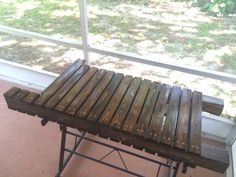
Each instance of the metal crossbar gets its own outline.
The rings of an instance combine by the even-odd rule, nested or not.
[[[171,160],[167,160],[167,164],[160,161],[138,154],[129,151],[103,142],[86,137],[84,132],[79,131],[79,133],[75,133],[70,131],[68,131],[66,126],[60,126],[61,130],[61,146],[59,160],[59,165],[57,174],[54,176],[59,177],[60,177],[61,174],[71,158],[74,155],[85,158],[110,167],[138,177],[143,177],[143,175],[136,172],[132,171],[128,168],[128,165],[123,157],[123,154],[128,154],[134,156],[143,160],[149,161],[158,165],[156,177],[160,175],[161,168],[166,168],[168,171],[168,177],[176,177],[179,168],[180,162],[174,162]],[[93,143],[98,144],[109,148],[112,149],[103,156],[99,158],[96,158],[85,154],[80,152],[78,148],[80,144],[83,140],[89,141]],[[120,167],[114,164],[109,163],[104,160],[113,153],[116,152],[123,166],[124,167]],[[74,136],[75,140],[72,149],[68,149],[66,146],[66,139],[67,135],[69,135]],[[70,154],[65,158],[64,159],[65,154],[66,151]]]

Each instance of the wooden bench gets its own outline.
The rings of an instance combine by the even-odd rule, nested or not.
[[[202,112],[208,112],[216,115],[220,115],[223,109],[223,100],[203,95],[199,92],[187,89],[151,81],[131,76],[95,68],[84,64],[82,60],[78,60],[68,68],[47,88],[40,94],[26,90],[14,87],[7,91],[4,95],[9,108],[25,113],[43,118],[48,121],[52,121],[70,127],[79,129],[83,131],[126,144],[145,151],[186,163],[190,165],[202,167],[219,172],[224,173],[229,165],[229,158],[228,154],[225,150],[210,146],[202,143],[201,134]]]

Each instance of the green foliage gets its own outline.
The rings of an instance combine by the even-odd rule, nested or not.
[[[234,55],[230,56],[228,54],[224,54],[222,57],[222,61],[224,61],[224,65],[228,67],[230,69],[235,73],[236,73],[235,70],[236,72],[236,57]]]
[[[236,0],[210,0],[210,2],[205,3],[205,4],[202,8],[202,10],[207,12],[211,15],[218,16],[223,16],[231,14],[236,14]]]
[[[233,118],[233,119],[236,124],[236,114]]]

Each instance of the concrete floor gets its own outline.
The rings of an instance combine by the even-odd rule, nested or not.
[[[41,126],[39,118],[34,117],[11,110],[8,109],[2,94],[15,84],[6,81],[0,80],[0,161],[0,177],[51,177],[55,175],[58,165],[60,138],[59,126],[55,123],[48,123],[45,127]],[[114,176],[125,177],[132,176],[127,174],[86,159],[75,157],[72,158],[68,165],[63,172],[62,177],[109,177]],[[136,172],[149,177],[155,176],[157,171],[158,166],[152,163],[133,157],[124,154],[124,159],[125,159],[129,168]],[[110,151],[109,149],[84,141],[79,147],[80,152],[92,155],[96,157],[101,157]],[[223,177],[226,175],[217,173],[198,167],[195,169],[188,168],[187,174],[182,174],[180,169],[177,177]],[[105,160],[108,162],[115,163],[121,166],[121,162],[117,159],[118,155],[115,153]],[[158,157],[133,149],[131,150],[146,156],[157,159]],[[109,141],[90,135],[87,136],[107,142],[111,144],[116,144],[116,143]],[[164,177],[167,173],[166,169],[162,168],[160,177]],[[128,147],[123,145],[118,146],[127,149],[132,149]],[[70,137],[67,142],[71,144],[72,140]],[[165,159],[158,159],[165,162]],[[219,146],[223,146],[220,143]]]

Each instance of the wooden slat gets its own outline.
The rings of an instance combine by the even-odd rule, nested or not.
[[[77,60],[76,62],[71,65],[54,81],[41,93],[41,95],[34,103],[38,105],[43,105],[52,95],[54,93],[72,76],[77,70],[78,69],[84,64],[83,60]]]
[[[153,82],[150,87],[150,89],[149,91],[144,105],[139,119],[137,124],[135,126],[133,133],[141,136],[144,136],[144,130],[148,129],[151,118],[153,114],[153,112],[156,102],[157,99],[160,91],[161,84],[159,83]]]
[[[201,116],[202,110],[202,94],[199,92],[193,92],[192,97],[192,102],[191,107],[192,105],[191,116],[191,121],[190,132],[189,147],[189,151],[195,153],[200,154],[201,150],[200,148],[201,146],[201,126],[202,114]]]
[[[156,141],[160,142],[162,135],[162,128],[165,115],[167,111],[167,104],[169,97],[171,88],[170,85],[163,84],[161,87],[160,93],[156,104],[155,108],[150,125],[150,128],[147,130],[145,130],[145,137],[147,138],[151,138]]]
[[[220,116],[222,112],[224,107],[224,103],[223,99],[221,99],[209,96],[203,95],[202,98],[202,111],[210,113],[216,115]]]
[[[120,73],[116,74],[115,75],[112,79],[110,83],[109,83],[107,87],[97,102],[94,106],[87,119],[93,121],[97,121],[98,117],[99,118],[106,107],[108,103],[111,99],[114,93],[118,87],[120,83],[123,78],[123,74],[118,74]]]
[[[13,98],[13,99],[17,100],[21,100],[31,92],[28,91],[23,89],[21,90],[14,95]]]
[[[127,117],[124,124],[123,125],[122,129],[123,131],[132,132],[133,129],[135,125],[137,120],[138,120],[139,116],[145,101],[146,96],[148,92],[151,82],[152,81],[147,80],[143,80],[141,84],[137,94],[131,107]]]
[[[85,65],[83,65],[60,87],[52,96],[44,105],[46,107],[51,109],[58,104],[58,103],[66,94],[82,77],[87,71],[89,68],[89,66]]]
[[[165,120],[163,129],[162,134],[161,142],[166,144],[169,145],[173,146],[174,144],[176,128],[176,125],[178,120],[178,116],[180,100],[181,92],[182,94],[181,88],[174,86],[171,90],[169,102],[168,106],[167,113]]]
[[[185,150],[187,150],[188,144],[189,123],[190,117],[191,99],[191,90],[187,89],[183,89],[182,92],[180,104],[180,108],[179,113],[177,126],[176,135],[175,147]]]
[[[100,135],[103,137],[109,137],[116,140],[123,142],[126,144],[130,144],[134,145],[134,147],[138,146],[144,148],[149,152],[156,153],[166,156],[168,158],[172,158],[178,161],[182,161],[190,164],[199,166],[213,170],[219,172],[224,173],[229,165],[229,157],[228,153],[224,150],[219,151],[219,149],[213,148],[209,146],[205,147],[202,143],[201,155],[185,152],[177,148],[173,148],[167,145],[160,143],[156,143],[155,141],[147,140],[142,137],[138,136],[133,136],[133,135],[123,131],[118,131],[110,128],[103,125],[82,119],[76,119],[70,115],[59,112],[52,109],[49,109],[31,104],[26,103],[21,100],[16,100],[12,98],[6,99],[9,108],[23,112],[29,113],[29,112],[33,115],[37,115],[38,117],[45,118],[50,121],[56,122],[59,124],[78,129],[87,132]]]
[[[149,126],[144,129],[146,139],[147,138],[153,139],[154,136],[156,136],[156,132],[158,128],[162,125],[163,120],[164,119],[157,117],[161,115],[162,111],[161,109],[165,109],[163,111],[163,115],[164,115],[167,108],[166,107],[167,102],[169,93],[169,90],[167,90],[171,87],[167,85],[163,85],[162,88],[161,87],[159,88],[158,92],[160,92],[160,89],[162,89],[162,94],[160,94],[160,97],[162,97],[162,99],[158,98],[158,100],[156,102],[154,109]],[[164,94],[165,90],[166,92],[167,91],[165,96]],[[165,105],[162,107],[160,106]],[[166,104],[163,104],[164,103]]]
[[[170,88],[170,86],[157,83],[152,83],[147,80],[142,81],[141,78],[133,78],[130,76],[123,77],[122,73],[114,76],[114,72],[108,72],[94,68],[88,69],[90,67],[76,63],[72,66],[64,73],[64,77],[54,81],[40,96],[36,93],[15,88],[5,94],[7,102],[9,107],[14,109],[51,120],[66,125],[106,137],[120,141],[125,144],[131,144],[137,147],[145,148],[148,152],[157,153],[179,160],[184,159],[184,161],[194,163],[198,165],[202,163],[209,168],[217,167],[221,168],[219,164],[214,165],[213,161],[205,158],[205,153],[202,161],[201,151],[206,151],[206,149],[201,149],[201,115],[202,109],[211,112],[218,113],[222,106],[217,100],[207,99],[202,104],[202,94],[198,92],[194,92],[191,100],[191,91],[186,89],[181,90],[179,87]],[[217,161],[218,156],[226,157],[225,153],[219,154],[209,152],[208,158],[213,158],[218,163],[226,166],[227,159],[222,159]],[[131,132],[140,136],[132,136]],[[32,104],[34,102],[43,107]],[[118,129],[122,128],[123,131],[114,130]],[[100,124],[93,122],[98,120]],[[85,118],[92,121],[84,120]]]
[[[17,92],[21,90],[22,89],[20,89],[16,87],[13,87],[10,89],[5,93],[4,92],[4,97],[7,98],[13,97]]]
[[[82,90],[75,98],[68,107],[65,112],[71,115],[74,115],[78,110],[96,86],[97,84],[104,75],[107,72],[104,70],[99,70],[92,78]]]
[[[108,71],[96,87],[90,95],[86,101],[82,106],[78,112],[76,116],[80,117],[81,118],[87,118],[87,116],[100,96],[103,92],[106,87],[114,75],[114,72]]]
[[[100,120],[99,118],[99,123],[106,125],[109,124],[109,123],[113,116],[123,97],[132,79],[132,77],[130,76],[125,76],[121,82],[119,86],[111,99],[106,108],[102,114]]]
[[[213,161],[213,163],[215,159],[215,165],[217,166],[218,164],[216,163],[223,162],[229,162],[229,156],[228,151],[223,148],[208,144],[202,143],[201,148],[201,156],[198,156],[202,158],[214,159]],[[207,165],[209,169],[210,168],[211,168],[215,171],[223,171],[224,167],[223,166],[225,165],[219,166],[218,167],[218,169],[214,169],[215,167],[213,164],[211,164],[203,162],[202,166],[203,165]],[[216,162],[217,160],[218,162]],[[200,164],[199,166],[201,166]]]
[[[61,112],[64,112],[65,110],[76,96],[84,87],[88,82],[94,75],[98,70],[97,68],[90,68],[86,73],[73,87],[56,106],[54,109]]]
[[[34,92],[30,92],[23,100],[25,102],[30,104],[34,102],[40,95],[39,94]]]
[[[127,91],[118,108],[117,111],[114,116],[109,126],[111,127],[115,127],[116,129],[120,129],[126,117],[132,103],[135,97],[140,85],[141,81],[142,81],[141,78],[134,78],[131,83]]]

